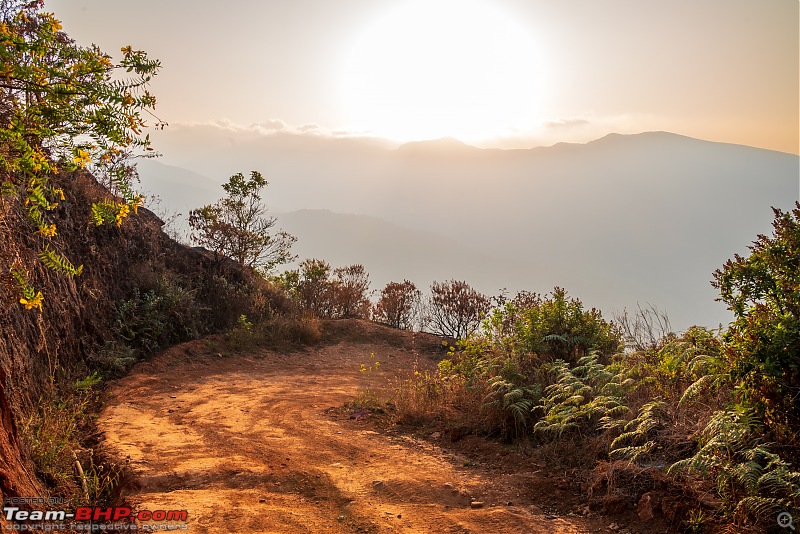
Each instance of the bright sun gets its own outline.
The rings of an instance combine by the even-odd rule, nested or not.
[[[522,27],[502,12],[476,0],[411,0],[394,9],[368,27],[356,40],[343,75],[342,96],[350,127],[403,141],[451,136],[464,140],[492,137],[533,123],[537,110],[537,65],[535,45]]]

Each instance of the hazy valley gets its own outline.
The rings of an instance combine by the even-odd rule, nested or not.
[[[495,294],[501,289],[546,292],[558,285],[608,314],[649,302],[668,313],[675,328],[683,329],[695,323],[714,327],[731,319],[709,283],[712,272],[734,253],[745,253],[753,235],[769,231],[772,206],[788,210],[798,197],[799,163],[795,155],[730,144],[714,143],[662,132],[608,136],[586,144],[566,144],[522,150],[477,149],[451,139],[392,146],[367,139],[341,139],[289,134],[260,135],[203,126],[169,135],[165,131],[158,143],[170,155],[161,161],[142,161],[139,166],[143,189],[162,197],[161,211],[188,214],[188,210],[216,200],[223,194],[219,185],[233,173],[259,169],[270,182],[263,198],[278,217],[278,225],[299,238],[294,250],[301,258],[318,257],[337,265],[363,263],[376,290],[391,280],[410,279],[424,288],[433,280],[463,278],[485,293]]]

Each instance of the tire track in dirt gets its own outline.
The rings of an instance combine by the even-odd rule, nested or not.
[[[415,361],[411,351],[381,343],[343,343],[285,355],[259,349],[245,356],[216,357],[212,341],[202,340],[178,346],[140,365],[110,388],[109,399],[98,420],[109,453],[121,459],[128,458],[137,482],[125,496],[142,510],[188,509],[190,531],[204,533],[241,532],[498,532],[569,533],[590,532],[579,519],[547,518],[534,506],[488,506],[471,510],[470,501],[497,489],[490,473],[456,467],[437,447],[423,448],[383,433],[357,428],[331,417],[325,410],[340,407],[366,386],[378,387],[391,377],[406,373]],[[368,363],[373,352],[381,365],[380,373],[359,374],[359,363]]]

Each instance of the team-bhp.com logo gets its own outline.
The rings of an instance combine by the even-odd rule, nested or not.
[[[23,510],[18,507],[5,505],[3,509],[4,519],[10,523],[5,526],[6,530],[35,531],[65,530],[69,527],[75,530],[108,531],[131,530],[154,531],[177,530],[187,530],[188,510],[133,510],[129,507],[80,507],[71,512],[60,510]]]

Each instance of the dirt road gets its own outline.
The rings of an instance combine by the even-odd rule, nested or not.
[[[463,464],[463,458],[438,446],[434,441],[422,441],[351,420],[341,408],[365,387],[377,388],[411,369],[415,357],[409,348],[393,346],[376,338],[330,345],[284,354],[261,350],[235,355],[220,355],[214,341],[202,340],[178,346],[135,368],[131,374],[114,385],[99,422],[109,452],[123,460],[127,457],[139,483],[127,495],[141,510],[188,510],[189,531],[202,533],[257,532],[346,532],[571,533],[596,531],[582,519],[545,515],[532,499],[532,485],[542,486],[532,467],[522,464],[510,474]],[[359,365],[380,361],[379,372],[359,373]],[[433,356],[420,356],[430,366]]]

